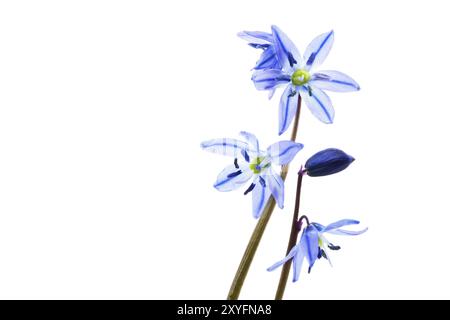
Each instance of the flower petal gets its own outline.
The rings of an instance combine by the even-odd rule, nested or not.
[[[234,190],[240,187],[244,184],[253,176],[253,172],[247,167],[236,168],[235,164],[227,166],[218,176],[214,186],[216,189],[222,192],[226,192]]]
[[[368,228],[363,229],[358,231],[345,230],[341,229],[337,229],[330,231],[328,231],[328,233],[336,235],[341,235],[354,236],[359,235],[368,231]]]
[[[280,165],[284,165],[288,164],[303,147],[303,144],[290,141],[280,141],[271,145],[267,148],[267,152],[271,159],[271,162]]]
[[[328,124],[332,123],[334,118],[334,109],[330,99],[326,93],[320,89],[315,87],[309,86],[310,90],[303,86],[300,89],[300,93],[302,98],[305,102],[308,107],[315,117],[321,121]]]
[[[255,135],[251,133],[245,131],[241,131],[240,134],[241,135],[244,137],[250,147],[250,149],[254,150],[257,153],[259,153],[259,142]]]
[[[321,65],[326,58],[333,44],[334,40],[334,33],[332,29],[330,32],[322,34],[313,39],[306,49],[304,56],[305,64],[305,69],[308,71]]]
[[[255,70],[264,69],[281,69],[279,65],[274,46],[270,46],[265,49],[261,55],[260,59],[257,62],[254,68]]]
[[[272,44],[273,42],[273,38],[271,34],[269,33],[257,31],[242,31],[237,34],[240,38],[247,41],[252,44]]]
[[[291,259],[297,254],[298,246],[294,246],[286,257],[279,261],[274,264],[268,268],[266,270],[270,272],[276,269]]]
[[[279,207],[279,208],[283,209],[284,207],[284,182],[279,174],[278,174],[273,170],[271,168],[268,170],[268,174],[264,175],[265,180],[268,182],[268,186],[272,195],[276,201]]]
[[[309,225],[305,230],[301,240],[300,243],[301,246],[304,251],[309,264],[309,270],[312,268],[318,256],[319,245],[318,238],[319,240],[318,233],[318,232],[313,225]]]
[[[280,70],[276,69],[268,69],[266,70],[256,70],[252,76],[252,80],[257,90],[270,90],[275,88],[278,86],[289,83],[291,79],[289,75]]]
[[[327,232],[344,226],[351,225],[355,225],[360,223],[359,221],[351,219],[344,219],[337,221],[328,225],[324,228],[322,232]]]
[[[278,60],[282,68],[286,70],[292,70],[295,65],[302,66],[303,62],[302,57],[294,44],[289,38],[281,29],[276,26],[272,26],[272,33]]]
[[[293,282],[294,282],[298,281],[300,274],[302,266],[305,256],[305,251],[301,249],[301,245],[299,250],[298,248],[296,255],[293,259]]]
[[[361,89],[357,82],[347,75],[338,71],[331,71],[321,71],[313,74],[310,83],[316,87],[321,89],[338,92],[346,92],[357,91]]]
[[[270,196],[270,191],[268,187],[262,183],[261,182],[261,177],[259,177],[259,181],[255,181],[255,186],[252,192],[252,204],[253,214],[254,218],[259,218]]]
[[[248,144],[242,141],[235,139],[225,138],[220,139],[216,139],[205,141],[201,143],[201,148],[206,151],[208,151],[213,153],[217,153],[222,155],[231,156],[235,158],[242,158],[242,152],[248,149]]]
[[[369,228],[362,229],[364,230],[355,231],[339,229],[340,228],[344,226],[351,225],[355,225],[360,223],[359,221],[350,219],[343,219],[336,222],[330,224],[323,228],[323,230],[319,232],[323,233],[327,232],[331,234],[340,235],[359,235],[367,231],[368,229]]]
[[[279,135],[283,134],[288,128],[294,118],[297,111],[298,105],[298,92],[296,92],[292,85],[288,85],[282,94],[279,106]]]

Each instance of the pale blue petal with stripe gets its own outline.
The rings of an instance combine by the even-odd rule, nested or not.
[[[273,38],[271,34],[269,33],[257,31],[242,31],[237,34],[240,38],[254,44],[272,44],[273,42]]]
[[[247,166],[238,168],[234,165],[227,166],[218,176],[214,186],[218,191],[226,192],[234,190],[240,187],[244,184],[253,176],[253,172]]]
[[[300,89],[300,93],[303,100],[313,115],[321,121],[328,124],[332,123],[335,115],[333,106],[330,99],[326,93],[320,89],[311,85],[309,91],[304,85]]]
[[[267,169],[267,174],[264,175],[264,179],[268,182],[268,186],[272,195],[276,201],[279,207],[279,208],[283,209],[284,207],[284,182],[279,174],[278,174],[271,168]]]
[[[307,259],[309,264],[309,268],[313,268],[312,267],[317,259],[319,251],[318,232],[313,225],[309,225],[305,230],[304,232],[304,236],[302,236],[302,240],[300,243],[302,250],[304,250]]]
[[[327,232],[344,226],[351,225],[356,225],[360,223],[359,221],[351,219],[343,219],[338,221],[337,221],[326,226],[321,232]]]
[[[230,156],[236,158],[242,158],[242,151],[248,149],[248,143],[235,139],[227,138],[223,138],[221,139],[214,139],[202,142],[201,144],[201,148],[206,151],[223,155]]]
[[[278,69],[268,69],[266,70],[256,70],[252,76],[252,80],[257,90],[270,90],[275,88],[278,86],[289,83],[291,81],[291,77],[289,75]]]
[[[251,133],[245,131],[241,131],[240,134],[241,135],[242,135],[247,142],[251,150],[257,152],[255,153],[259,153],[259,142],[255,135]]]
[[[261,184],[259,180],[254,181],[255,185],[255,186],[252,192],[252,209],[254,218],[259,218],[270,196],[270,191],[268,187]]]
[[[299,279],[303,262],[305,258],[305,252],[302,248],[300,244],[299,246],[298,244],[299,248],[296,252],[296,256],[293,259],[293,282],[295,282]],[[302,233],[302,237],[303,239],[303,235]]]
[[[356,81],[347,75],[343,73],[338,71],[327,70],[325,71],[320,71],[313,74],[309,83],[314,86],[321,89],[337,92],[347,92],[356,91],[360,90],[360,87]]]
[[[301,55],[298,50],[294,44],[289,38],[281,29],[276,26],[272,26],[272,33],[278,60],[282,68],[289,71],[294,69],[294,67],[299,68],[303,67],[303,60]]]
[[[296,255],[298,248],[298,246],[294,246],[286,257],[279,261],[274,264],[268,268],[267,267],[267,271],[272,271],[276,269],[291,259]]]
[[[260,58],[257,62],[254,68],[255,70],[264,69],[275,69],[280,68],[276,54],[275,49],[275,47],[271,45],[263,51]]]
[[[332,47],[334,40],[334,33],[335,32],[331,31],[320,35],[313,39],[306,49],[304,56],[305,65],[305,69],[309,71],[321,65],[328,55]]]
[[[303,147],[303,144],[290,141],[280,141],[271,145],[267,149],[267,153],[271,159],[271,162],[280,165],[285,165],[292,161],[292,160],[296,155]]]
[[[364,229],[356,231],[339,229],[332,230],[326,232],[328,233],[336,235],[340,235],[353,236],[359,235],[366,232],[369,229],[367,228]]]
[[[289,127],[296,114],[298,106],[298,94],[290,83],[285,89],[281,97],[279,107],[279,135],[283,134]]]

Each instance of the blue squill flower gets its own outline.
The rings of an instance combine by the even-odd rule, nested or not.
[[[334,118],[334,110],[330,98],[323,90],[342,92],[356,91],[360,89],[359,85],[350,77],[338,71],[316,71],[326,58],[332,46],[334,39],[334,32],[332,31],[319,35],[307,47],[302,57],[298,50],[291,40],[277,26],[272,26],[272,37],[263,54],[270,49],[275,51],[277,64],[273,61],[269,64],[273,67],[263,68],[257,68],[253,74],[252,79],[257,90],[268,90],[270,98],[277,87],[286,86],[281,98],[279,109],[279,135],[286,131],[296,114],[299,95],[316,118],[325,123],[332,123]]]
[[[338,235],[350,235],[352,236],[361,234],[367,231],[367,228],[359,231],[354,231],[339,229],[344,226],[349,225],[359,224],[359,221],[354,220],[344,219],[325,226],[318,223],[312,223],[308,225],[301,235],[300,242],[292,248],[292,249],[286,257],[272,266],[268,268],[268,271],[272,271],[285,263],[291,259],[293,259],[293,281],[296,282],[299,278],[300,273],[304,259],[306,258],[309,265],[308,274],[317,259],[324,258],[328,260],[331,266],[331,262],[328,250],[340,250],[339,246],[334,245],[325,238],[324,234],[326,233]]]
[[[284,205],[284,182],[278,173],[273,169],[273,165],[287,165],[303,147],[302,144],[289,141],[281,141],[273,144],[265,150],[260,150],[258,140],[253,134],[246,132],[240,132],[246,141],[242,141],[228,138],[209,140],[201,143],[201,147],[207,151],[233,157],[234,163],[226,167],[218,176],[214,186],[217,190],[225,192],[237,189],[251,180],[251,183],[244,193],[245,195],[252,192],[253,208],[253,215],[256,219],[260,216],[270,195],[272,195],[281,209]]]
[[[278,60],[275,48],[274,41],[272,34],[264,32],[254,31],[244,31],[237,34],[242,39],[246,40],[251,47],[264,50],[263,51],[260,58],[256,63],[254,70],[275,69],[281,69],[281,66]]]
[[[318,152],[312,156],[306,161],[304,170],[309,176],[314,177],[325,176],[337,173],[345,169],[355,160],[353,157],[338,149],[333,148],[329,148]]]

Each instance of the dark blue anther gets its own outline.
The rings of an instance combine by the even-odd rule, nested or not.
[[[238,160],[236,157],[234,160],[234,165],[236,169],[239,169]]]
[[[286,53],[288,54],[288,60],[291,67],[295,66],[293,65],[296,64],[297,64],[297,62],[293,56],[291,52]]]
[[[341,248],[340,246],[336,246],[330,243],[329,242],[328,247],[331,251],[332,250],[336,251],[341,249]]]
[[[288,98],[290,98],[296,95],[297,92],[295,90],[291,90],[288,96]]]
[[[249,162],[250,160],[250,158],[246,150],[242,150],[241,152],[246,162]]]
[[[228,175],[227,177],[229,178],[233,178],[240,175],[241,173],[242,175],[242,171],[240,170],[237,171],[229,174]]]
[[[266,187],[266,183],[264,179],[260,176],[259,179],[259,181],[262,186],[262,187]]]
[[[249,193],[254,189],[255,185],[253,182],[244,193],[244,195],[247,195]]]

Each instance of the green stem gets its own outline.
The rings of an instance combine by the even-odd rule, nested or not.
[[[302,168],[298,174],[296,194],[295,206],[292,220],[291,231],[288,243],[286,256],[288,255],[297,242],[298,233],[300,232],[301,226],[299,228],[299,223],[306,217],[302,216],[299,221],[298,217],[300,206],[300,200],[302,183],[303,173]],[[275,297],[275,300],[282,300],[289,274],[292,261],[292,258],[283,265],[278,286]]]
[[[271,195],[256,225],[240,263],[228,294],[228,300],[237,300],[254,257],[263,234],[272,214],[276,204],[274,199]],[[301,108],[301,98],[299,93],[298,98],[298,104],[291,136],[291,141],[296,141]],[[283,166],[281,172],[281,177],[284,181],[288,173],[289,166]]]

